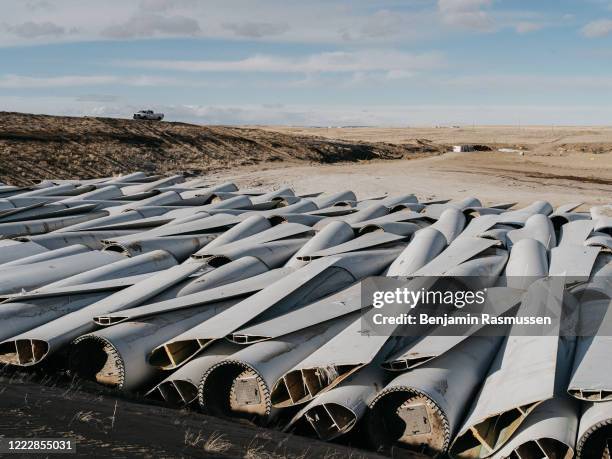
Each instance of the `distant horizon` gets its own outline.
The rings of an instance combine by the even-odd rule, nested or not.
[[[612,123],[608,124],[498,124],[459,124],[455,125],[445,124],[424,124],[402,125],[397,124],[377,125],[325,125],[250,123],[239,124],[235,123],[206,123],[198,121],[190,121],[164,118],[162,122],[191,124],[198,126],[221,126],[261,128],[269,127],[290,128],[325,129],[425,129],[458,129],[481,128],[515,128],[519,129],[526,128],[612,128]],[[16,113],[20,115],[45,116],[58,117],[87,118],[106,118],[113,119],[132,120],[131,115],[123,116],[76,114],[68,115],[44,113],[24,112],[19,111],[5,110],[0,107],[0,114],[5,113]]]

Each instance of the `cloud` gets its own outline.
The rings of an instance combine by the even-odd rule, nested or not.
[[[602,19],[600,20],[592,21],[585,25],[582,30],[583,35],[589,38],[595,38],[604,37],[612,33],[612,20],[608,19]]]
[[[360,87],[368,89],[373,88],[380,88],[393,83],[413,78],[416,76],[416,72],[412,72],[407,70],[391,70],[387,71],[357,71],[347,75],[339,76],[332,78],[320,79],[317,84],[314,83],[309,86],[330,87],[335,87],[345,89]]]
[[[542,29],[545,26],[543,24],[525,21],[524,22],[520,22],[515,25],[515,29],[517,33],[521,34],[525,34],[537,31]]]
[[[612,108],[608,105],[530,105],[458,104],[437,105],[433,104],[361,106],[357,105],[247,105],[208,105],[187,104],[183,105],[162,105],[153,107],[164,113],[169,121],[182,121],[203,124],[252,125],[260,124],[279,125],[321,126],[365,125],[376,126],[393,126],[489,124],[501,125],[526,124],[548,125],[552,124],[597,125],[604,119],[612,118]],[[103,103],[56,97],[43,98],[0,96],[0,103],[6,110],[78,116],[89,115],[129,118],[133,112],[141,108],[141,104],[127,101],[121,102]]]
[[[112,95],[106,94],[82,94],[84,95],[77,96],[75,100],[79,102],[116,102],[120,100],[119,96]]]
[[[412,47],[432,38],[436,40],[458,35],[468,30],[486,32],[513,27],[520,33],[533,30],[533,23],[550,24],[546,13],[539,17],[531,11],[507,7],[499,0],[419,0],[411,2],[399,2],[395,0],[348,2],[341,0],[312,0],[308,2],[289,2],[285,0],[225,0],[221,1],[181,0],[106,0],[102,2],[87,2],[75,0],[24,0],[15,3],[10,15],[5,15],[0,22],[0,46],[7,46],[103,40],[190,37],[230,40],[293,43],[382,46],[386,43]],[[9,32],[6,27],[14,29],[16,33]],[[529,23],[516,25],[521,20]]]
[[[197,35],[201,30],[199,24],[195,19],[188,17],[176,15],[172,16],[147,13],[140,13],[133,16],[125,22],[107,27],[101,31],[101,35],[111,38],[116,38],[121,39],[139,37],[146,37],[160,35],[183,36],[190,36]]]
[[[193,9],[197,8],[198,4],[201,0],[141,0],[139,6],[139,11],[144,12],[149,12],[153,11],[160,12],[165,12],[178,9]]]
[[[249,125],[258,124],[310,126],[377,126],[458,125],[475,124],[496,125],[536,124],[542,125],[559,124],[594,125],[600,124],[602,119],[609,119],[612,115],[612,108],[608,106],[537,105],[495,105],[491,104],[451,105],[381,105],[364,107],[356,106],[313,106],[291,105],[280,108],[271,108],[261,105],[219,106],[192,106],[161,107],[168,119],[177,119],[198,123]]]
[[[25,6],[30,10],[34,11],[39,10],[44,10],[49,11],[53,10],[53,5],[49,2],[46,0],[29,0],[25,2]]]
[[[273,36],[282,34],[289,30],[289,26],[287,24],[263,22],[245,22],[243,23],[227,23],[223,24],[224,28],[233,32],[236,36],[248,38],[261,38],[269,36]]]
[[[437,79],[436,83],[443,86],[474,90],[482,90],[487,89],[499,91],[518,90],[524,93],[530,92],[555,91],[564,90],[602,92],[600,91],[612,88],[612,77],[582,76],[571,76],[557,75],[553,78],[549,76],[545,76],[524,74],[511,75],[505,74],[495,74],[491,75],[475,75],[447,78]]]
[[[397,80],[411,78],[416,75],[414,74],[416,73],[405,70],[390,70],[385,74],[386,79],[391,80]]]
[[[204,85],[204,82],[192,82],[178,79],[152,76],[125,76],[103,75],[90,75],[86,76],[78,75],[71,75],[48,77],[37,77],[17,75],[5,75],[0,77],[0,89],[59,88],[63,87],[68,88],[78,86],[91,86],[118,85],[142,87],[157,86],[193,86]]]
[[[612,118],[612,106],[605,104],[564,105],[504,104],[475,104],[415,104],[362,106],[358,105],[314,105],[259,104],[207,105],[190,104],[156,105],[154,109],[164,112],[167,120],[209,124],[264,124],[316,126],[359,125],[394,126],[486,124],[509,125],[521,123],[545,125],[556,124],[589,125],[599,125],[603,120]],[[5,110],[22,112],[77,116],[92,115],[128,118],[147,102],[130,100],[104,101],[87,101],[72,97],[30,96],[0,95],[0,104]]]
[[[438,0],[438,9],[444,23],[455,26],[483,31],[491,31],[494,26],[492,18],[482,9],[491,5],[492,0]]]
[[[400,31],[402,23],[400,16],[388,10],[381,10],[368,17],[362,27],[360,36],[364,37],[377,38],[395,35]]]
[[[136,39],[154,37],[198,37],[229,40],[252,40],[291,43],[344,43],[349,40],[353,43],[376,43],[394,40],[414,40],[433,35],[431,24],[436,13],[428,0],[421,0],[414,5],[398,6],[394,0],[382,0],[380,9],[374,9],[365,2],[349,3],[336,1],[314,0],[307,2],[288,2],[284,0],[227,0],[221,1],[181,0],[141,0],[137,1],[109,0],[102,2],[80,2],[76,0],[25,0],[14,4],[10,15],[6,15],[0,21],[13,27],[28,21],[39,23],[50,21],[68,31],[78,27],[78,33],[68,33],[61,35],[48,35],[37,40],[27,39],[0,30],[0,46],[11,46],[23,44],[88,41],[118,39]],[[44,5],[51,6],[50,10],[44,9]]]
[[[438,0],[438,7],[441,12],[453,13],[464,12],[470,12],[477,11],[484,7],[488,6],[493,2],[490,0]]]
[[[13,34],[19,37],[27,39],[43,37],[58,37],[64,35],[66,32],[65,28],[48,21],[42,22],[36,22],[28,21],[23,23],[15,25],[6,25],[5,28]]]
[[[178,60],[139,60],[116,62],[117,65],[134,68],[140,68],[195,72],[258,72],[291,73],[346,72],[373,71],[393,71],[408,70],[417,71],[440,67],[444,65],[444,57],[438,53],[423,53],[419,54],[388,50],[366,50],[350,52],[344,51],[325,52],[299,57],[290,57],[267,55],[260,54],[238,60],[227,60],[223,61],[213,60],[186,61]]]

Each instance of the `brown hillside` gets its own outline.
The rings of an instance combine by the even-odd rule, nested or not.
[[[203,126],[181,123],[138,121],[124,119],[63,117],[0,112],[0,181],[12,184],[27,184],[42,178],[91,178],[141,170],[151,173],[166,173],[181,172],[187,175],[198,175],[207,171],[223,169],[235,166],[275,162],[300,163],[307,162],[326,163],[378,159],[397,159],[421,153],[435,153],[441,151],[441,147],[422,143],[399,145],[387,143],[327,139],[320,137],[294,135],[249,128],[214,126]]]

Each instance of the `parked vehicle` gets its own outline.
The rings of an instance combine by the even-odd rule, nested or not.
[[[164,118],[164,114],[162,113],[156,113],[152,110],[141,110],[139,111],[133,115],[133,119],[138,120],[155,120],[160,121]]]

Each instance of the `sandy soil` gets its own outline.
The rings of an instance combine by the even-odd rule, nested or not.
[[[265,168],[241,168],[215,174],[215,178],[233,180],[246,186],[273,186],[283,184],[292,185],[298,193],[352,189],[361,198],[388,193],[413,192],[421,199],[479,197],[484,203],[505,202],[516,202],[521,205],[540,199],[548,200],[554,205],[578,201],[591,205],[612,202],[612,153],[597,154],[571,153],[557,157],[527,155],[521,156],[515,153],[476,152],[472,153],[450,153],[439,156],[406,160],[374,161],[346,164]]]
[[[418,157],[410,161],[402,160],[376,161],[318,166],[290,166],[279,169],[244,168],[218,175],[224,178],[236,177],[245,184],[262,185],[293,184],[298,192],[329,191],[340,189],[353,189],[361,198],[383,193],[413,192],[423,199],[477,196],[485,203],[514,201],[522,205],[538,199],[545,199],[556,205],[568,202],[581,201],[588,205],[612,202],[612,127],[490,126],[427,128],[376,128],[366,127],[344,128],[317,128],[262,126],[264,130],[302,136],[313,136],[348,141],[381,142],[401,145],[419,142],[429,145],[438,145],[447,151],[455,144],[469,144],[487,146],[493,151],[455,154],[447,153],[440,156]],[[498,148],[516,149],[521,153],[501,153]]]

